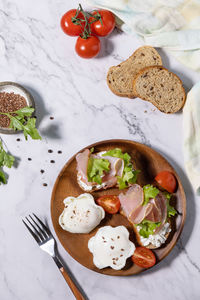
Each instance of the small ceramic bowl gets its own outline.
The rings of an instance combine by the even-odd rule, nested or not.
[[[14,82],[0,82],[0,93],[3,92],[11,93],[13,92],[16,94],[18,94],[24,97],[27,103],[27,106],[31,106],[31,107],[35,108],[35,104],[33,96],[32,96],[28,90],[27,90],[22,86]],[[0,127],[0,133],[5,134],[10,134],[19,133],[19,131],[16,131],[10,128]]]

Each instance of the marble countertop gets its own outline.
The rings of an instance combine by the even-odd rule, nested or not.
[[[154,109],[152,105],[137,99],[132,100],[118,97],[111,93],[106,84],[106,72],[111,65],[115,65],[128,57],[141,44],[135,38],[116,31],[110,37],[102,39],[102,51],[98,58],[91,60],[83,60],[74,53],[75,38],[65,36],[59,26],[60,18],[65,11],[78,5],[78,1],[50,0],[37,1],[25,0],[0,0],[0,81],[14,81],[23,85],[33,94],[36,104],[39,129],[43,137],[42,141],[25,141],[22,134],[1,136],[10,152],[17,157],[17,165],[8,171],[9,177],[8,185],[0,186],[0,299],[5,300],[50,300],[75,299],[50,257],[42,252],[22,224],[21,218],[29,213],[34,212],[47,221],[53,231],[50,215],[50,201],[53,184],[60,170],[68,159],[81,148],[96,141],[115,138],[129,139],[144,143],[159,151],[174,167],[180,176],[184,186],[187,198],[187,220],[181,237],[174,249],[159,265],[141,275],[128,277],[109,277],[95,273],[85,268],[72,259],[58,242],[58,247],[63,259],[69,266],[90,300],[125,300],[132,299],[145,300],[149,298],[156,300],[163,299],[199,299],[200,291],[200,257],[199,252],[200,202],[195,195],[184,171],[182,144],[182,113],[166,115]],[[164,51],[160,51],[165,65],[181,77],[187,90],[200,79],[200,75],[184,67]],[[54,153],[48,153],[48,149],[52,149]],[[41,169],[45,170],[44,174],[39,173]],[[51,159],[55,160],[54,164],[50,163]],[[55,118],[50,121],[50,115]],[[63,154],[57,154],[58,149]],[[47,188],[42,184],[47,183]],[[18,143],[17,138],[21,139]]]

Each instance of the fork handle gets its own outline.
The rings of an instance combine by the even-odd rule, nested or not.
[[[79,290],[78,288],[70,277],[69,275],[64,268],[65,267],[60,267],[62,268],[59,268],[61,273],[62,273],[63,276],[67,283],[74,295],[77,300],[86,300],[86,299]]]

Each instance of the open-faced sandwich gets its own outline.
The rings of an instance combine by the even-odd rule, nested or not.
[[[118,186],[121,190],[136,182],[137,178],[138,170],[134,170],[133,164],[131,161],[131,156],[127,153],[123,153],[121,149],[116,148],[108,151],[103,151],[96,153],[93,152],[94,149],[85,149],[82,153],[77,154],[76,158],[77,164],[77,180],[79,185],[81,189],[87,192],[91,192],[97,190],[106,189],[111,187]]]
[[[169,203],[171,196],[168,192],[162,192],[157,188],[149,184],[142,187],[137,184],[133,184],[124,195],[122,192],[119,196],[121,207],[120,213],[127,217],[129,221],[132,224],[139,244],[148,248],[153,249],[160,247],[161,245],[165,243],[171,231],[171,223],[170,218],[176,214],[176,211]]]

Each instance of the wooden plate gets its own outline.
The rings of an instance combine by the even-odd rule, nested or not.
[[[116,226],[122,225],[126,226],[130,233],[130,238],[137,246],[137,242],[133,231],[127,219],[119,214],[113,215],[107,215],[97,228],[95,228],[90,234],[73,234],[63,230],[58,223],[58,219],[64,208],[63,200],[69,196],[78,196],[83,192],[77,184],[76,175],[77,177],[75,154],[66,164],[60,173],[55,183],[52,194],[51,203],[51,215],[54,228],[57,235],[62,245],[73,258],[85,267],[97,272],[108,275],[118,275],[122,276],[136,274],[145,270],[133,264],[129,258],[125,267],[121,270],[114,270],[110,268],[100,269],[96,268],[93,263],[93,256],[88,249],[88,240],[95,234],[99,227],[107,225]],[[179,177],[167,160],[154,150],[147,146],[139,143],[127,140],[106,140],[90,145],[86,148],[94,147],[95,152],[106,150],[113,148],[121,148],[123,152],[128,152],[135,164],[136,168],[141,170],[138,179],[138,183],[144,185],[152,182],[156,174],[163,170],[167,170],[174,173],[178,182],[178,189],[176,193],[176,201],[175,206],[178,212],[178,216],[174,220],[173,228],[167,241],[161,248],[154,250],[158,263],[168,255],[175,245],[180,235],[183,228],[186,214],[186,200],[184,190]],[[115,188],[112,188],[105,191],[97,191],[92,193],[95,199],[105,194],[118,194],[122,192]],[[85,148],[79,151],[82,152]]]

